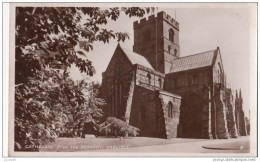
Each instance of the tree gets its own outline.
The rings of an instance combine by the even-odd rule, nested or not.
[[[103,9],[96,7],[16,7],[16,15],[15,52],[15,149],[26,151],[26,145],[38,145],[48,141],[52,141],[56,138],[55,129],[67,125],[73,126],[89,119],[96,121],[103,113],[98,109],[104,102],[96,96],[97,92],[95,88],[94,84],[82,81],[75,83],[69,76],[68,69],[74,64],[83,73],[92,76],[95,72],[92,62],[84,57],[86,53],[78,49],[81,45],[86,52],[93,50],[92,44],[96,41],[101,41],[108,44],[110,39],[116,39],[123,42],[128,37],[127,33],[121,32],[115,32],[101,26],[108,23],[108,18],[115,22],[121,13],[131,16],[141,17],[154,10],[154,8],[122,7]],[[55,69],[56,64],[61,65],[59,70]]]
[[[74,105],[69,108],[67,113],[69,117],[69,119],[66,125],[69,128],[75,128],[75,127],[79,128],[82,124],[86,122],[90,122],[94,124],[96,126],[99,121],[99,119],[103,116],[103,112],[101,108],[104,104],[105,106],[105,101],[102,99],[98,97],[100,87],[100,83],[91,82],[89,83],[84,80],[82,80],[75,86],[80,89],[85,100],[86,101],[81,104],[77,104],[79,103],[74,101]]]

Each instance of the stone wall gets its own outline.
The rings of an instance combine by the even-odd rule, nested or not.
[[[216,128],[217,132],[216,133],[218,138],[225,139],[230,137],[228,131],[227,125],[226,110],[227,109],[223,100],[223,96],[224,90],[221,84],[216,84],[214,88],[214,101],[216,109]]]
[[[154,90],[163,89],[164,83],[164,81],[165,75],[159,72],[157,72],[155,71],[140,65],[135,65],[136,73],[136,85],[152,90]]]
[[[124,71],[119,74],[107,71],[103,74],[103,78],[102,87],[103,95],[107,102],[107,107],[106,105],[105,112],[106,116],[114,116],[123,120],[136,127],[140,129],[140,135],[144,136],[166,138],[173,138],[177,137],[177,128],[178,128],[181,99],[180,96],[174,95],[170,93],[161,91],[159,90],[163,88],[165,75],[147,68],[140,65],[131,65],[133,66],[127,70],[129,71]],[[171,101],[173,108],[173,115],[171,119],[166,115],[168,114],[167,105]],[[115,94],[115,87],[117,83],[120,83],[120,96],[112,98]],[[121,99],[120,106],[114,104],[120,97]],[[117,107],[116,113],[112,110]]]
[[[226,96],[227,113],[227,121],[228,131],[231,137],[234,138],[238,137],[237,128],[236,120],[235,115],[235,106],[233,97],[231,89],[226,89],[225,94],[226,92],[225,98]]]
[[[158,91],[159,99],[160,102],[158,102],[158,108],[160,108],[163,113],[164,121],[166,136],[168,138],[176,138],[178,133],[178,129],[180,113],[181,97],[177,95],[172,94],[168,92],[162,91]],[[170,104],[171,105],[173,109],[169,109]],[[172,114],[168,111],[173,111]]]
[[[243,100],[241,94],[241,92],[239,98],[237,94],[236,96],[235,103],[235,113],[236,115],[237,129],[240,136],[246,136],[247,134],[245,119],[243,108]]]
[[[197,138],[212,138],[211,128],[211,115],[212,95],[211,90],[212,92],[211,83],[211,78],[212,74],[210,68],[201,68],[194,70],[189,70],[184,72],[168,74],[166,75],[165,80],[164,90],[180,95],[182,97],[182,101],[180,111],[180,125],[178,131],[178,137]]]
[[[129,93],[131,85],[131,81],[132,81],[135,74],[134,67],[132,66],[128,66],[126,63],[124,68],[120,68],[123,70],[119,72],[121,73],[117,73],[112,70],[107,70],[107,71],[103,73],[102,84],[101,92],[102,98],[104,98],[105,99],[107,104],[106,104],[104,108],[103,108],[105,116],[103,117],[105,118],[109,116],[114,116],[120,119],[125,120],[125,114],[127,106],[127,102],[129,97]]]
[[[164,126],[158,121],[159,115],[157,111],[156,102],[156,92],[136,85],[133,97],[132,107],[131,112],[129,124],[139,128],[140,130],[140,136],[158,137],[162,135],[158,132],[159,128],[162,132]],[[163,135],[162,138],[164,138]]]
[[[131,116],[130,121],[130,125],[137,127],[141,130],[141,136],[155,137],[164,138],[177,138],[177,130],[179,122],[179,115],[180,111],[179,110],[181,102],[181,97],[167,92],[161,91],[153,91],[136,85],[132,105]],[[170,101],[173,107],[172,117],[167,116],[169,113],[167,107]]]

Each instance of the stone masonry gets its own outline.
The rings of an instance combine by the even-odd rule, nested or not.
[[[217,124],[216,129],[218,130],[217,133],[217,137],[223,139],[228,138],[230,137],[228,131],[227,125],[226,112],[226,108],[225,104],[223,100],[223,88],[219,83],[217,86],[216,84],[215,91],[214,100],[216,108],[216,116]]]
[[[234,138],[238,137],[237,127],[236,123],[235,110],[235,102],[233,98],[234,98],[232,94],[232,90],[229,88],[227,88],[226,91],[226,97],[227,113],[227,122],[229,133],[232,138]]]
[[[179,23],[164,12],[160,12],[156,15],[152,15],[139,21],[134,22],[133,26],[134,32],[134,42],[133,51],[123,48],[119,43],[116,49],[105,72],[103,74],[101,93],[107,104],[104,110],[105,116],[114,116],[127,122],[127,123],[140,129],[140,136],[144,136],[164,138],[174,138],[178,137],[187,138],[219,138],[223,139],[232,137],[235,138],[241,135],[247,135],[243,107],[243,102],[241,90],[239,96],[236,92],[236,98],[234,99],[232,90],[225,85],[225,73],[221,57],[221,52],[219,46],[215,49],[183,57],[180,56],[179,35],[180,30]]]

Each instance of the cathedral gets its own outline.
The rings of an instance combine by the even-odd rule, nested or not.
[[[125,121],[129,124],[140,129],[140,136],[164,138],[191,138],[224,139],[247,135],[244,114],[242,106],[243,100],[241,91],[235,92],[226,86],[224,68],[222,62],[220,47],[211,50],[183,57],[180,56],[179,35],[179,23],[164,12],[159,12],[156,16],[152,15],[139,21],[134,22],[133,26],[134,32],[134,43],[133,50],[125,49],[118,44],[106,70],[102,75],[102,88],[101,92],[107,103],[104,112],[106,116],[113,116]]]

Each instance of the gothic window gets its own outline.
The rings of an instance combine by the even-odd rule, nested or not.
[[[219,62],[218,64],[220,71],[221,74],[222,72],[221,64]]]
[[[174,56],[177,56],[177,49],[174,49]]]
[[[169,40],[172,42],[174,42],[174,33],[173,29],[170,29],[169,32]]]
[[[122,86],[121,82],[116,80],[114,83],[114,85],[112,89],[111,102],[112,102],[111,106],[112,112],[111,110],[112,116],[116,116],[115,117],[119,115],[120,109],[122,102]]]
[[[169,102],[167,106],[168,116],[168,118],[173,118],[173,106],[171,102]]]
[[[148,84],[151,85],[151,77],[150,73],[147,74],[148,80]]]
[[[158,79],[159,83],[159,88],[162,88],[162,79],[160,78]]]
[[[148,30],[144,32],[144,41],[150,40],[151,38],[150,31]]]
[[[171,47],[172,46],[168,45],[168,53],[171,53]]]
[[[219,83],[224,83],[224,76],[222,68],[220,63],[218,63],[219,69]]]

